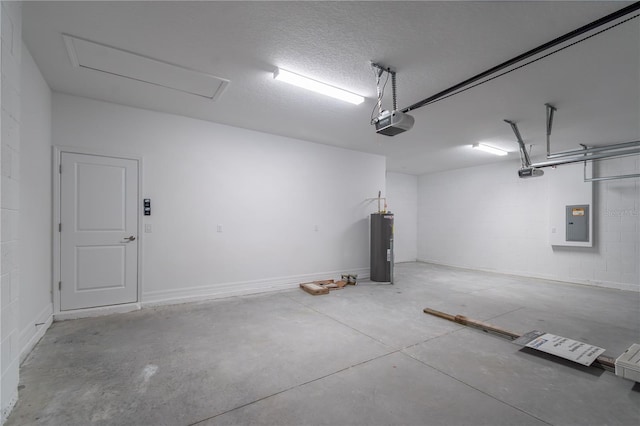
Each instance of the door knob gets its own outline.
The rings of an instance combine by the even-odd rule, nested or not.
[[[130,236],[123,239],[125,239],[125,240],[129,241],[133,241],[137,238],[134,236]]]

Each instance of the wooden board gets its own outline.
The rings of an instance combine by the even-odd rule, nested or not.
[[[432,315],[467,326],[482,330],[482,331],[491,333],[510,340],[514,340],[520,337],[521,334],[480,321],[468,318],[462,315],[453,315],[429,308],[423,308],[424,313]],[[615,359],[604,355],[599,355],[591,365],[609,371],[614,371],[615,365]]]
[[[329,293],[329,289],[320,285],[313,283],[304,283],[300,284],[300,286],[303,290],[310,294],[315,295],[320,295],[327,294]]]

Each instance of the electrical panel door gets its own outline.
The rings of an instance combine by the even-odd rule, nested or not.
[[[570,205],[566,207],[566,241],[579,242],[589,242],[589,205]]]

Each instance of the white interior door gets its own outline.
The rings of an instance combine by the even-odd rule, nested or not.
[[[60,294],[61,310],[76,309],[137,302],[138,254],[138,160],[61,152],[60,208],[61,212],[60,259]]]

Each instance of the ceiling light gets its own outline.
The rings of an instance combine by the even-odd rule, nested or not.
[[[489,153],[500,156],[505,156],[509,153],[507,151],[497,148],[481,143],[477,143],[472,145],[472,149],[473,148]]]
[[[364,97],[326,84],[285,70],[277,67],[274,73],[274,79],[278,80],[318,93],[358,105],[364,102]]]

